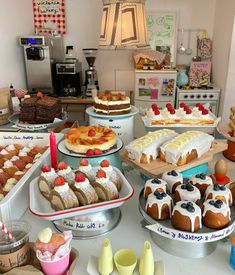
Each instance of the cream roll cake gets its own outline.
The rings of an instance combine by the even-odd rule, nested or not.
[[[186,164],[195,159],[201,157],[205,153],[210,150],[214,138],[208,134],[201,131],[188,131],[181,134],[172,139],[164,144],[160,148],[160,152],[159,156],[161,160],[165,161],[174,165],[182,165]]]
[[[224,201],[227,205],[232,206],[232,194],[230,189],[225,186],[219,186],[218,184],[214,184],[207,187],[205,194],[205,200],[211,199],[214,200],[220,200]]]
[[[158,156],[158,152],[161,145],[168,141],[177,136],[177,134],[175,131],[167,129],[161,129],[163,130],[159,130],[152,132],[150,132],[144,136],[140,138],[136,139],[128,144],[125,148],[128,153],[128,157],[131,159],[141,163],[148,163],[153,160],[155,160]]]
[[[209,186],[213,185],[213,181],[212,181],[211,177],[208,176],[208,175],[201,173],[202,174],[197,174],[193,176],[189,179],[190,184],[191,183],[198,188],[202,196],[204,195],[206,190]]]
[[[94,98],[95,103],[94,106],[94,111],[99,114],[110,115],[115,115],[126,114],[130,112],[131,111],[130,98],[125,95],[126,94],[115,92],[106,91],[104,92],[99,92],[98,96]]]
[[[203,203],[202,212],[202,221],[204,225],[210,228],[215,229],[221,229],[227,226],[229,223],[231,219],[231,212],[229,207],[226,203],[221,200],[208,200]]]
[[[170,193],[174,194],[177,186],[183,183],[183,175],[180,173],[174,170],[170,171],[168,171],[164,173],[163,172],[162,179],[165,180],[167,183],[167,189],[168,189]]]
[[[190,232],[196,232],[202,227],[201,218],[201,210],[199,206],[195,203],[190,201],[181,201],[177,202],[173,209],[171,222],[174,228],[180,230]]]
[[[146,181],[144,191],[144,197],[147,199],[150,194],[156,192],[156,191],[161,192],[166,192],[167,186],[167,182],[162,179],[157,178],[153,178]]]

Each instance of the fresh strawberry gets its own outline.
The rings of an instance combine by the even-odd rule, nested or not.
[[[157,109],[158,109],[158,108],[157,104],[152,104],[151,107],[153,111]]]
[[[57,177],[54,182],[54,186],[63,186],[65,183],[65,181],[63,177]]]
[[[37,95],[38,98],[42,99],[43,97],[43,93],[42,92],[38,92]]]
[[[169,103],[167,103],[166,106],[167,109],[172,109],[173,108],[171,104]]]
[[[109,161],[105,159],[106,160],[102,160],[100,164],[101,167],[109,167]]]
[[[94,137],[96,134],[95,130],[91,129],[88,131],[88,136],[90,137]]]
[[[94,155],[94,151],[92,149],[88,149],[86,153],[86,156],[93,156]]]
[[[186,110],[186,114],[191,114],[192,112],[193,111],[189,108],[187,109]]]
[[[189,109],[189,108],[186,104],[183,108],[185,112]]]
[[[205,109],[202,105],[198,107],[199,111],[203,111]]]
[[[210,112],[206,109],[203,109],[202,111],[202,115],[206,115]]]
[[[102,152],[99,148],[95,148],[94,150],[94,154],[97,155],[101,155],[102,153]]]
[[[104,170],[101,169],[97,171],[96,177],[99,178],[106,178],[106,174]]]
[[[58,164],[58,169],[61,170],[67,169],[68,165],[64,162],[63,161]]]
[[[202,106],[201,103],[196,103],[195,106],[198,107]]]
[[[81,159],[80,161],[80,165],[83,166],[88,166],[89,164],[88,160],[84,159]]]
[[[78,172],[75,177],[75,181],[78,182],[84,182],[86,179],[84,174],[80,172]]]
[[[173,114],[171,115],[175,114],[175,110],[174,109],[171,109],[169,110],[170,114]]]
[[[187,105],[184,103],[180,103],[179,107],[180,105],[180,108],[183,108]]]
[[[45,173],[46,172],[50,172],[51,171],[51,167],[48,165],[46,164],[41,167],[41,171]]]
[[[154,110],[154,114],[157,115],[161,114],[160,113],[159,109],[155,109],[157,110]]]

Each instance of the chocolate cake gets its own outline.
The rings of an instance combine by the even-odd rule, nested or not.
[[[21,102],[21,112],[19,116],[19,120],[24,123],[35,124],[40,124],[49,123],[53,122],[55,118],[61,118],[62,108],[59,99],[47,96],[41,98],[35,97],[28,98]]]

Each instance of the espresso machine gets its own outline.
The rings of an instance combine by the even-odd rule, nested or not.
[[[26,72],[27,88],[30,93],[35,93],[38,91],[48,94],[53,94],[54,85],[56,81],[56,62],[64,59],[64,49],[63,38],[59,36],[45,35],[32,35],[30,36],[23,36],[19,37],[19,45],[23,46],[24,58]]]
[[[89,69],[85,71],[85,84],[84,97],[91,97],[92,95],[92,90],[99,90],[97,74],[97,72],[94,67],[94,64],[96,57],[98,49],[90,48],[85,48],[87,49],[83,49],[84,54],[89,66]]]

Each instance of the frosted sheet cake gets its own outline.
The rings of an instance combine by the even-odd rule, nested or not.
[[[128,153],[129,158],[141,163],[148,163],[153,160],[155,160],[158,156],[160,146],[171,139],[177,136],[177,134],[175,131],[167,129],[164,129],[160,130],[156,130],[158,131],[151,132],[144,136],[129,143],[125,148]]]
[[[169,163],[176,165],[183,165],[188,163],[195,159],[200,157],[210,149],[213,141],[214,137],[210,136],[210,135],[200,131],[188,131],[179,135],[170,141],[163,144],[160,149],[160,156],[159,154],[160,159]]]

